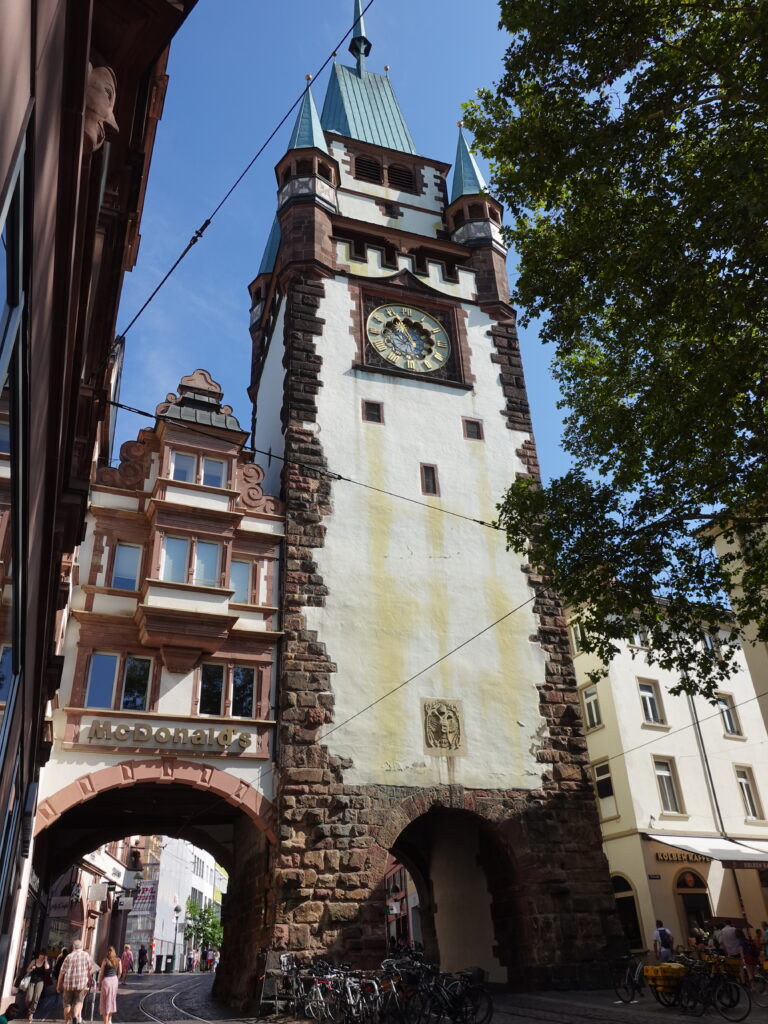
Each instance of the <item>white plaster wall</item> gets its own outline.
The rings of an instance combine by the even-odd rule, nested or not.
[[[341,481],[333,486],[334,513],[326,520],[326,545],[315,554],[329,592],[326,608],[307,608],[308,629],[316,629],[339,671],[333,678],[336,726],[532,596],[516,556],[506,552],[503,536],[496,531]],[[494,517],[496,503],[522,465],[514,452],[527,436],[510,431],[500,413],[504,403],[495,366],[490,360],[489,320],[478,310],[468,306],[472,370],[478,380],[473,391],[453,390],[432,382],[350,371],[356,348],[350,332],[351,302],[345,279],[326,282],[326,297],[318,313],[327,322],[317,348],[323,358],[323,386],[318,397],[320,437],[331,470],[430,505],[488,521]],[[355,762],[344,778],[351,784],[382,783],[417,785],[454,782],[471,787],[539,787],[541,775],[533,748],[542,729],[536,686],[544,677],[543,654],[530,638],[537,628],[529,605],[328,737],[329,749]],[[422,697],[453,698],[463,702],[467,753],[457,757],[434,757],[424,753],[420,701]],[[419,463],[437,463],[442,497],[430,498],[421,495]],[[361,399],[382,401],[385,425],[361,422]],[[482,443],[463,438],[462,415],[482,419],[486,438]]]
[[[261,452],[271,452],[276,457],[271,459],[266,455],[257,453],[255,459],[264,470],[265,476],[262,485],[265,494],[278,495],[281,490],[281,475],[283,466],[284,440],[281,419],[285,373],[282,361],[284,352],[283,336],[285,312],[285,305],[283,300],[280,305],[259,386],[256,415],[255,448]],[[247,521],[243,521],[243,528],[248,529]]]
[[[340,139],[330,141],[330,155],[339,163],[340,181],[338,192],[339,205],[342,210],[346,190],[350,190],[377,198],[406,204],[428,210],[441,216],[443,207],[443,198],[436,181],[437,171],[428,161],[424,161],[423,173],[426,184],[426,190],[418,195],[359,180],[348,172],[347,145]],[[387,219],[373,208],[361,218],[370,223],[385,223]]]
[[[182,506],[186,505],[195,508],[202,508],[225,512],[229,511],[230,497],[229,493],[216,493],[195,488],[185,488],[169,484],[166,488],[166,500]]]
[[[475,271],[458,267],[458,281],[447,280],[445,276],[445,267],[438,261],[427,261],[427,275],[416,275],[423,277],[425,283],[439,291],[456,299],[472,301],[476,294],[476,286]],[[356,276],[360,277],[383,278],[392,276],[393,270],[383,264],[383,251],[373,246],[367,247],[365,261],[353,258],[350,243],[340,239],[336,244],[336,258],[340,266]],[[407,270],[415,274],[412,258],[399,253],[397,257],[398,270]]]
[[[412,195],[379,186],[367,185],[363,181],[354,183],[376,191],[370,197],[351,194],[339,189],[337,195],[339,212],[342,216],[372,224],[380,224],[402,231],[434,238],[443,227],[442,219],[439,211],[431,210],[416,210],[405,206],[401,207],[401,215],[394,218],[385,216],[377,205],[377,200],[396,202],[409,202],[418,198]]]

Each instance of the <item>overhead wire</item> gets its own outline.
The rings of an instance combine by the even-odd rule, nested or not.
[[[295,466],[305,471],[324,476],[333,481],[345,482],[374,492],[414,504],[456,518],[500,532],[503,530],[499,525],[460,513],[376,486],[312,464],[306,463],[247,445],[243,445],[242,451],[252,454],[256,454]],[[108,400],[107,404],[119,409],[147,418],[160,420],[198,435],[211,438],[220,436],[174,417],[168,417],[162,414],[154,413],[113,400]]]
[[[118,338],[124,338],[191,250],[200,240],[214,219],[300,103],[305,95],[308,85],[302,91],[274,128],[266,138],[211,212],[193,233],[185,247],[123,330],[118,334]],[[359,16],[336,45],[311,78],[316,79],[324,71],[375,0],[368,0]]]

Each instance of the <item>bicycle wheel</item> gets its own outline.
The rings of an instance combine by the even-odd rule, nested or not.
[[[447,988],[452,997],[458,996],[459,992],[468,1000],[471,1007],[470,1024],[488,1024],[494,1012],[494,1006],[490,994],[479,985],[472,985],[462,988],[461,982],[453,982]]]
[[[702,988],[702,984],[699,978],[695,975],[688,975],[681,983],[678,993],[678,998],[679,1004],[683,1012],[691,1016],[700,1016],[704,1013],[706,1002]]]
[[[752,1000],[749,990],[744,986],[730,979],[723,978],[714,985],[712,996],[712,1001],[715,1008],[726,1020],[733,1022],[742,1021],[751,1012]]]
[[[635,966],[631,963],[617,968],[614,972],[614,989],[619,999],[625,1003],[630,1003],[633,999],[635,990],[634,979]]]
[[[763,1007],[768,1007],[768,976],[761,972],[755,974],[752,986],[752,1000],[758,1006]]]
[[[407,1024],[421,1024],[426,1020],[428,1010],[429,998],[426,992],[417,992],[411,995],[405,1004],[404,1013]]]

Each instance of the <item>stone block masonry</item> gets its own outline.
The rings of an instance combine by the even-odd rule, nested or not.
[[[319,739],[334,719],[334,655],[305,621],[306,608],[333,602],[316,563],[316,553],[325,543],[325,522],[332,509],[332,485],[316,424],[323,361],[317,345],[325,326],[319,314],[325,291],[323,275],[304,266],[286,272],[282,281],[286,306],[283,341],[286,376],[283,415],[286,448],[283,487],[287,518],[283,588],[283,647],[279,686],[278,792],[277,797],[278,839],[271,866],[274,903],[269,909],[270,926],[278,946],[297,951],[339,953],[359,963],[374,964],[384,956],[384,877],[387,853],[410,824],[440,808],[478,823],[481,835],[479,863],[490,889],[496,956],[512,980],[543,986],[566,980],[620,932],[601,844],[563,610],[545,581],[527,572],[539,629],[534,639],[545,654],[545,673],[538,686],[542,728],[537,757],[542,769],[541,787],[533,790],[471,790],[455,785],[427,787],[345,784],[345,771],[352,763],[331,754]],[[505,404],[502,411],[511,429],[530,433],[530,419],[514,322],[509,321],[491,330]],[[533,442],[526,441],[520,452],[530,472],[537,473]]]

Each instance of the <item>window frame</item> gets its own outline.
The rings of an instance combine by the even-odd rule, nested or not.
[[[254,574],[255,564],[253,560],[239,557],[233,554],[229,564],[229,572],[228,583],[229,589],[235,589],[232,577],[233,567],[237,564],[246,566],[248,571],[248,582],[247,587],[246,600],[242,601],[237,599],[237,592],[231,596],[230,602],[236,604],[253,605],[258,603],[254,601]]]
[[[121,660],[121,665],[119,674],[122,681],[120,689],[119,706],[118,710],[134,712],[138,714],[145,713],[150,710],[152,681],[153,659],[151,656],[141,655],[136,655],[126,651]],[[129,660],[138,661],[143,661],[148,663],[144,708],[125,708],[125,689],[128,664]]]
[[[685,803],[683,797],[675,758],[663,755],[653,755],[652,759],[661,809],[661,814],[667,816],[682,817],[686,816]],[[665,789],[662,783],[662,779],[669,780],[670,790],[677,808],[668,808],[665,804]],[[667,770],[661,770],[660,765],[667,765]]]
[[[599,697],[597,691],[597,684],[591,683],[581,689],[583,712],[586,731],[591,732],[603,726]],[[593,722],[589,721],[593,717],[597,720]],[[592,696],[589,696],[591,691]]]
[[[385,421],[384,416],[384,403],[376,400],[361,399],[361,413],[362,421],[368,423],[373,423],[377,425],[384,425]],[[368,407],[377,407],[380,419],[371,418],[367,415]]]
[[[744,734],[734,699],[733,694],[722,692],[717,692],[716,697],[717,705],[723,725],[724,731],[724,738],[733,738],[744,739]],[[731,720],[732,729],[728,727],[728,716]]]
[[[609,758],[591,763],[592,780],[600,822],[618,819],[620,816],[611,767]],[[606,781],[610,787],[610,792],[601,795],[599,787],[601,783],[605,785]],[[604,801],[612,800],[613,807],[605,807]]]
[[[202,454],[199,461],[200,466],[199,479],[199,483],[203,486],[210,487],[216,489],[223,489],[227,488],[228,482],[228,465],[227,460],[210,455]],[[216,484],[206,483],[205,479],[206,469],[206,463],[215,463],[221,467],[221,484]]]
[[[159,580],[166,583],[180,585],[188,585],[191,581],[193,537],[176,534],[166,534],[161,535],[160,545]],[[172,579],[168,579],[165,574],[166,554],[166,545],[169,540],[182,541],[186,544],[186,555],[184,577],[182,580]]]
[[[194,537],[193,541],[191,585],[198,587],[208,587],[221,588],[224,551],[223,542],[204,539]],[[203,545],[217,550],[216,566],[212,583],[208,578],[198,579],[199,555],[200,550]]]
[[[196,483],[198,478],[198,453],[173,448],[171,451],[170,479],[175,482],[184,483]],[[179,457],[191,460],[193,465],[191,479],[183,479],[175,475],[176,471],[176,461]]]
[[[273,664],[260,661],[237,660],[225,661],[214,659],[206,659],[195,670],[195,677],[192,716],[207,719],[222,718],[239,722],[257,722],[265,719],[269,716],[272,682]],[[206,665],[222,668],[223,679],[221,705],[221,713],[217,715],[209,712],[201,712],[200,707],[202,696],[203,670]],[[238,715],[233,713],[234,695],[234,677],[236,669],[245,669],[253,672],[251,716]],[[266,678],[262,679],[262,670],[266,670]]]
[[[155,665],[155,658],[143,650],[139,654],[130,649],[121,651],[94,649],[89,652],[85,674],[84,685],[82,691],[82,708],[95,711],[128,711],[138,714],[142,714],[152,710],[153,698],[153,685]],[[96,706],[89,703],[89,694],[94,661],[94,656],[114,657],[116,661],[111,690],[111,701],[109,705]],[[129,659],[148,662],[145,704],[144,709],[124,708],[126,673]]]
[[[765,815],[754,772],[751,766],[742,764],[734,764],[735,775],[745,813],[745,819],[750,822],[765,821]],[[744,774],[744,779],[740,778],[740,773]],[[751,813],[752,808],[756,813]]]
[[[141,574],[144,548],[143,544],[135,543],[131,541],[117,540],[114,544],[114,548],[112,556],[111,565],[110,580],[109,585],[112,589],[116,589],[127,592],[133,592],[137,591]],[[126,548],[135,549],[139,551],[134,579],[134,583],[132,587],[126,587],[116,584],[115,579],[118,554],[121,547]]]
[[[213,490],[228,490],[231,467],[231,459],[225,454],[219,454],[203,451],[186,449],[169,445],[169,452],[168,479],[176,483],[209,488]],[[184,481],[175,477],[176,458],[179,456],[193,460],[194,470],[190,479]],[[222,465],[221,485],[205,483],[205,467],[207,462],[212,462]]]
[[[159,558],[156,567],[158,581],[172,586],[189,586],[221,590],[225,588],[224,577],[229,578],[227,563],[231,542],[207,535],[172,533],[158,533],[159,543]],[[166,553],[166,545],[169,540],[184,541],[187,546],[184,580],[168,580],[165,575]],[[215,546],[218,550],[218,559],[215,583],[197,582],[198,549],[201,544]]]
[[[483,419],[462,416],[462,429],[464,439],[470,440],[478,442],[483,442],[485,438]],[[479,433],[477,437],[472,437],[468,432],[468,428],[471,423],[478,428]]]
[[[642,725],[648,727],[669,728],[661,693],[661,688],[657,680],[643,677],[636,677],[643,719]],[[650,695],[643,693],[644,687],[651,690]],[[653,717],[652,713],[654,706],[657,717]]]
[[[440,488],[438,468],[435,464],[420,463],[420,473],[421,493],[426,496],[431,496],[436,497],[440,496]],[[434,474],[434,490],[427,490],[426,470],[432,470]]]

